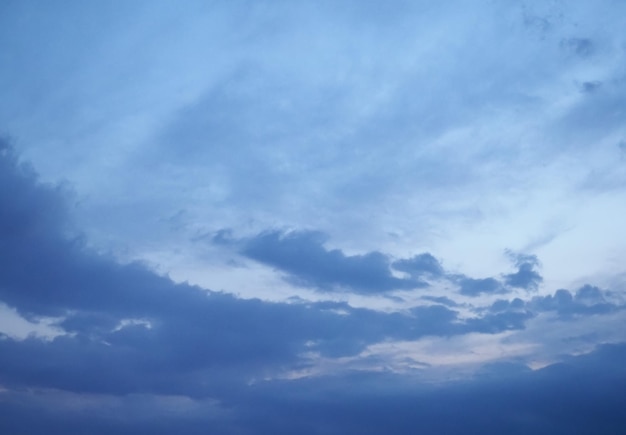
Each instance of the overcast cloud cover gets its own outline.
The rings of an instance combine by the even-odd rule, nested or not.
[[[0,432],[10,434],[208,434],[459,434],[463,433],[622,434],[626,429],[626,236],[622,218],[626,213],[626,3],[619,1],[246,1],[171,1],[55,2],[0,1],[0,394]]]

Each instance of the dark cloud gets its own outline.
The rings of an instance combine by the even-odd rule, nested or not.
[[[525,310],[526,306],[525,302],[519,298],[515,298],[512,300],[503,300],[501,299],[494,302],[489,309],[492,312],[498,313],[499,312]]]
[[[477,332],[492,334],[498,333],[503,331],[516,330],[520,330],[525,328],[526,321],[535,316],[531,311],[508,311],[485,315],[480,317],[473,318],[466,321],[468,327]]]
[[[601,86],[602,86],[602,82],[600,81],[586,81],[581,84],[581,91],[585,93],[592,93],[598,91]]]
[[[233,393],[220,404],[205,400],[185,401],[144,395],[126,396],[111,399],[105,396],[85,398],[56,391],[18,391],[5,393],[0,403],[0,429],[3,433],[54,434],[60,433],[121,434],[148,433],[165,434],[181,432],[195,434],[210,432],[248,434],[266,433],[281,434],[368,434],[391,433],[403,434],[422,433],[452,434],[469,433],[527,433],[564,435],[619,434],[626,425],[624,390],[626,386],[626,344],[600,346],[593,353],[567,359],[562,363],[533,372],[513,361],[485,366],[474,379],[437,385],[426,384],[410,376],[383,372],[348,372],[325,377],[258,382],[236,392],[237,400],[232,401]]]
[[[431,301],[436,302],[445,306],[455,307],[459,305],[458,303],[447,297],[441,296],[433,296],[425,295],[427,296],[422,296],[422,299]]]
[[[32,337],[22,341],[6,337],[0,340],[0,384],[59,389],[83,393],[129,394],[134,393],[178,394],[204,396],[229,383],[241,384],[253,377],[279,372],[309,363],[302,355],[312,352],[329,357],[354,356],[371,344],[387,340],[413,340],[428,335],[451,335],[487,329],[496,331],[503,327],[498,321],[488,328],[474,321],[459,321],[457,312],[438,304],[413,308],[407,313],[386,313],[335,302],[295,302],[291,304],[239,299],[231,295],[210,291],[186,284],[177,284],[139,263],[121,264],[109,257],[94,253],[79,239],[67,237],[64,228],[64,195],[57,188],[38,183],[33,172],[21,165],[9,147],[5,146],[0,161],[2,172],[0,239],[0,300],[32,320],[45,316],[57,317],[56,325],[69,333],[47,341]],[[280,266],[300,279],[319,286],[343,285],[367,291],[415,286],[417,281],[392,277],[388,257],[376,252],[358,256],[346,256],[341,251],[324,249],[319,233],[284,233],[262,233],[244,243],[244,254]],[[231,243],[231,236],[220,232],[222,243]]]
[[[561,320],[572,320],[577,316],[585,316],[601,314],[608,314],[623,309],[624,306],[610,300],[612,293],[587,284],[583,286],[573,293],[565,289],[559,289],[554,294],[545,296],[537,296],[528,301],[517,298],[510,300],[501,299],[494,302],[486,311],[497,315],[504,314],[508,315],[519,314],[524,314],[530,317],[546,312],[555,312]],[[489,319],[489,315],[480,317],[481,320]]]
[[[442,266],[437,259],[428,253],[424,253],[415,256],[409,259],[404,259],[398,260],[392,263],[392,267],[396,270],[408,273],[411,277],[418,278],[424,276],[424,275],[434,277],[441,277],[444,273]]]
[[[626,423],[621,407],[626,404],[626,400],[621,392],[626,385],[626,345],[606,345],[589,355],[569,359],[564,364],[533,372],[513,362],[485,367],[475,380],[434,387],[424,386],[390,373],[374,374],[355,374],[327,379],[302,380],[289,385],[296,389],[309,392],[305,398],[294,393],[282,397],[288,385],[263,385],[258,389],[267,391],[274,399],[255,409],[251,418],[262,432],[288,433],[289,429],[301,429],[306,433],[354,433],[365,434],[388,433],[433,433],[441,434],[486,433],[593,434],[599,430],[603,433],[619,433]],[[290,409],[290,419],[272,418],[277,409]]]
[[[570,291],[563,289],[557,290],[554,295],[550,295],[543,297],[535,297],[527,304],[536,311],[551,311],[555,312],[562,318],[570,318],[574,316],[581,315],[606,314],[622,308],[622,307],[606,300],[605,293],[596,287],[586,285],[578,289],[573,295]]]
[[[536,290],[543,280],[542,276],[534,270],[539,264],[537,257],[533,255],[511,254],[510,255],[515,261],[518,271],[514,273],[505,275],[504,277],[504,281],[507,285],[528,290]]]
[[[63,232],[68,217],[65,202],[61,200],[64,193],[60,186],[38,186],[36,173],[28,164],[18,162],[18,157],[7,139],[0,138],[0,200],[3,206],[0,210],[0,229],[4,246],[19,240],[44,236],[51,232]],[[0,255],[8,256],[7,250],[3,249]]]
[[[393,277],[390,268],[390,259],[386,255],[379,252],[371,252],[361,255],[346,255],[339,249],[328,250],[324,246],[325,236],[318,232],[307,231],[289,232],[272,231],[260,234],[243,242],[241,252],[245,256],[278,269],[288,274],[291,280],[298,284],[328,291],[339,289],[347,289],[356,293],[371,294],[403,289],[409,289],[427,286],[424,282],[412,278],[408,279]]]
[[[335,376],[286,381],[264,381],[291,371],[312,369],[311,354],[329,358],[356,356],[370,345],[388,341],[411,341],[427,336],[451,336],[473,332],[492,333],[525,328],[525,322],[537,312],[556,311],[563,315],[600,313],[618,309],[606,301],[606,292],[586,285],[573,296],[565,290],[544,298],[536,298],[523,309],[518,300],[494,303],[491,309],[472,318],[461,318],[452,301],[436,296],[426,299],[435,303],[392,313],[354,307],[342,302],[311,302],[293,299],[290,303],[274,303],[206,290],[159,276],[140,263],[121,264],[109,257],[92,252],[79,238],[69,236],[63,190],[38,183],[33,171],[20,164],[16,156],[6,144],[0,155],[0,244],[0,300],[34,321],[42,316],[56,316],[56,325],[69,333],[50,340],[32,337],[22,340],[0,335],[0,430],[4,433],[174,433],[204,433],[209,429],[223,433],[380,433],[383,427],[398,433],[413,433],[416,427],[453,430],[454,425],[414,417],[415,405],[422,403],[430,413],[452,400],[460,406],[470,402],[465,392],[483,393],[484,383],[450,390],[427,391],[404,376],[383,372],[338,372]],[[416,285],[417,280],[392,277],[389,258],[377,252],[347,257],[342,251],[325,249],[319,233],[285,233],[269,232],[243,242],[242,252],[320,287],[338,285],[370,291]],[[442,274],[437,262],[428,253],[399,263],[410,268],[413,276]],[[460,277],[476,287],[473,292],[485,291],[491,281]],[[465,422],[472,428],[492,427],[464,412]],[[240,246],[230,234],[220,233],[218,242]],[[94,407],[77,408],[77,403],[96,403]],[[119,409],[99,405],[112,400]],[[161,399],[170,404],[165,408],[157,403]]]
[[[533,270],[533,266],[529,264],[521,264],[517,272],[510,274],[504,276],[506,284],[511,286],[529,290],[536,290],[543,279],[540,274]]]
[[[215,233],[212,238],[213,243],[236,246],[244,256],[270,266],[284,273],[289,282],[323,291],[346,291],[363,294],[373,294],[428,287],[429,283],[425,279],[441,279],[450,281],[459,285],[460,293],[469,296],[477,296],[481,294],[505,293],[510,290],[506,286],[536,290],[543,279],[535,269],[539,264],[536,256],[508,253],[518,268],[517,272],[503,276],[504,282],[492,277],[477,279],[461,274],[447,273],[437,259],[429,253],[423,253],[407,259],[397,259],[391,263],[389,255],[376,251],[360,255],[349,256],[339,249],[328,250],[324,245],[327,239],[323,233],[312,231],[267,231],[246,239],[238,239],[234,237],[231,230],[223,229]],[[400,278],[393,275],[391,269],[406,273],[408,277]]]
[[[300,355],[307,352],[317,352],[322,356],[332,358],[357,355],[370,344],[390,340],[415,340],[425,336],[450,336],[472,332],[495,333],[513,329],[522,329],[529,313],[497,313],[460,321],[457,312],[441,305],[413,307],[408,314],[379,312],[350,306],[344,303],[325,302],[306,304],[273,304],[255,300],[239,300],[227,295],[209,294],[204,302],[196,301],[196,306],[177,307],[177,296],[170,299],[170,315],[151,313],[150,323],[132,323],[111,328],[115,322],[101,314],[70,315],[61,323],[74,335],[66,335],[47,341],[32,337],[22,341],[5,337],[0,340],[0,384],[16,388],[23,386],[53,388],[82,393],[117,394],[174,394],[205,398],[230,386],[242,385],[260,375],[277,374],[288,368],[306,367],[310,363]],[[177,290],[183,294],[187,289],[182,287]]]
[[[517,330],[524,329],[527,321],[537,315],[537,312],[529,307],[526,302],[518,298],[511,300],[503,300],[505,299],[496,300],[489,308],[478,310],[481,312],[485,311],[486,313],[470,321],[476,329],[480,329],[481,332],[488,333],[495,333],[495,331],[512,330]]]
[[[473,278],[463,274],[447,273],[436,259],[429,253],[421,254],[409,259],[402,259],[395,261],[392,265],[395,269],[408,273],[413,277],[418,278],[423,276],[447,280],[459,286],[459,292],[464,295],[474,297],[484,294],[499,294],[511,291],[510,287],[522,288],[528,290],[536,290],[543,280],[540,274],[535,270],[540,264],[536,256],[514,253],[507,251],[507,256],[511,258],[518,269],[517,272],[503,275],[501,280],[495,277]]]
[[[457,277],[460,288],[460,293],[469,296],[477,296],[484,293],[486,294],[499,293],[505,292],[506,290],[498,280],[494,278],[475,279],[462,276]]]

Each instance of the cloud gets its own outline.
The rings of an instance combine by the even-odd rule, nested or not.
[[[458,312],[438,303],[414,307],[405,312],[384,312],[337,302],[274,303],[255,299],[240,299],[230,294],[210,291],[158,275],[141,263],[121,264],[111,257],[93,252],[81,238],[66,235],[63,214],[66,198],[56,187],[39,183],[34,173],[21,165],[9,146],[5,146],[0,157],[2,172],[0,236],[3,244],[0,253],[0,300],[33,321],[43,317],[54,317],[53,325],[67,333],[48,340],[32,337],[20,340],[4,336],[0,340],[0,384],[13,388],[28,387],[51,388],[79,393],[102,394],[177,394],[200,397],[212,394],[227,384],[241,385],[258,376],[276,375],[288,369],[315,363],[308,354],[329,358],[356,356],[369,345],[388,340],[414,340],[426,336],[447,336],[479,331],[497,332],[511,327],[497,319],[461,320]],[[323,287],[343,285],[364,293],[419,285],[417,280],[392,277],[388,257],[377,252],[352,256],[324,248],[319,233],[305,232],[284,233],[270,232],[243,241],[243,252],[247,255],[281,267],[300,280]],[[218,239],[230,244],[231,237],[221,232]]]
[[[586,81],[581,84],[581,91],[585,93],[592,93],[598,91],[601,86],[602,86],[602,82],[597,80],[595,81]]]
[[[429,300],[445,306],[454,307],[458,306],[459,304],[451,299],[447,297],[443,296],[429,296],[428,295],[420,297],[425,300]]]
[[[543,280],[540,274],[533,269],[539,265],[537,257],[533,255],[515,255],[511,254],[518,268],[517,272],[510,274],[504,275],[504,281],[507,285],[528,290],[536,290]]]
[[[606,293],[595,287],[588,284],[578,289],[574,294],[565,289],[560,289],[556,291],[554,295],[533,298],[528,305],[538,311],[552,311],[557,313],[559,317],[566,319],[570,319],[576,316],[584,315],[607,314],[619,309],[623,309],[622,305],[611,302],[606,298]]]
[[[423,253],[408,259],[401,259],[392,263],[392,267],[396,270],[408,273],[412,277],[418,278],[425,275],[435,277],[435,278],[440,277],[444,274],[443,268],[437,259],[428,253]]]
[[[19,162],[17,155],[6,138],[0,138],[0,199],[4,205],[0,212],[0,229],[5,244],[12,243],[14,239],[26,239],[39,236],[51,231],[62,232],[68,218],[66,203],[60,199],[64,193],[61,186],[44,188],[37,185],[37,176],[33,169],[27,164]],[[7,255],[6,249],[2,252]]]
[[[63,334],[54,338],[0,336],[0,433],[8,433],[528,433],[618,433],[624,426],[624,345],[600,347],[592,354],[571,359],[556,353],[588,351],[591,344],[623,339],[624,317],[620,283],[610,277],[626,245],[615,216],[624,215],[623,170],[616,145],[624,136],[624,5],[619,2],[476,2],[471,8],[445,2],[263,2],[154,1],[148,5],[69,2],[63,7],[3,1],[0,16],[0,124],[24,143],[24,152],[46,181],[67,178],[75,187],[80,206],[73,209],[66,188],[45,184],[4,145],[0,159],[0,302],[41,327],[51,324]],[[545,276],[534,256],[515,256],[513,269],[500,273],[501,250],[534,245],[545,266]],[[579,282],[587,275],[611,283],[611,292],[593,286],[555,291],[554,283]],[[448,355],[427,368],[417,355],[426,343]],[[544,364],[554,356],[564,364],[538,371],[523,370],[525,363]],[[194,236],[227,227],[210,245]],[[460,368],[483,376],[454,384]],[[537,233],[557,235],[537,246]],[[169,278],[133,258],[156,264]],[[469,365],[495,361],[482,371]],[[432,373],[447,381],[432,385]]]
[[[526,304],[522,299],[518,298],[514,298],[513,300],[506,300],[500,299],[494,302],[490,307],[490,311],[495,312],[513,311],[517,311],[522,310],[526,308]]]
[[[538,313],[550,310],[572,311],[571,303],[561,301],[561,293],[535,301],[525,310],[520,310],[516,299],[507,306],[497,302],[490,311],[462,318],[455,301],[439,295],[423,299],[429,302],[403,311],[385,312],[352,306],[344,302],[309,302],[275,303],[214,292],[157,275],[141,263],[121,264],[110,257],[92,252],[82,241],[65,235],[63,220],[52,213],[40,215],[38,203],[45,210],[64,210],[64,195],[55,187],[38,183],[34,174],[20,165],[8,147],[2,157],[4,185],[12,187],[10,193],[2,190],[2,262],[0,270],[0,299],[34,322],[43,316],[56,318],[53,324],[67,333],[47,341],[32,336],[22,341],[4,336],[0,341],[0,384],[13,388],[26,386],[95,394],[178,394],[203,398],[219,392],[226,385],[245,385],[250,379],[313,365],[317,354],[321,358],[357,357],[367,346],[387,341],[412,341],[428,336],[452,336],[478,332],[492,334],[524,328],[526,321]],[[220,242],[242,247],[244,254],[283,268],[299,278],[321,286],[340,285],[357,287],[384,289],[414,281],[391,276],[388,257],[377,252],[353,256],[324,248],[320,233],[304,232],[283,233],[270,232],[239,242],[226,233],[219,233]],[[410,265],[413,276],[445,274],[429,253],[396,262],[402,267]],[[586,287],[577,293],[575,307],[588,305],[598,312],[604,294]],[[472,295],[493,281],[462,278],[463,283],[474,286]],[[575,312],[587,312],[578,307]]]
[[[503,314],[512,315],[524,314],[533,317],[545,313],[555,313],[560,320],[572,322],[583,316],[605,315],[617,312],[624,309],[625,305],[615,296],[614,292],[601,290],[597,287],[586,284],[574,292],[564,289],[560,289],[553,293],[545,296],[535,296],[531,299],[526,301],[519,298],[515,298],[511,300],[499,299],[494,302],[487,308],[487,312],[497,315]],[[484,316],[485,320],[490,316]]]
[[[418,379],[387,372],[351,372],[322,377],[259,382],[244,389],[225,391],[226,401],[187,399],[177,396],[134,395],[114,397],[104,395],[80,396],[55,390],[25,390],[0,393],[0,430],[9,434],[19,430],[34,434],[78,432],[131,434],[146,430],[160,435],[180,431],[193,434],[204,433],[208,430],[229,433],[317,434],[321,432],[349,434],[372,434],[390,431],[400,434],[420,432],[449,434],[470,433],[549,433],[559,435],[602,433],[618,433],[625,424],[623,391],[626,386],[626,345],[600,345],[592,353],[567,359],[562,363],[535,371],[525,370],[513,361],[485,367],[474,379],[433,385],[423,383]]]
[[[318,232],[306,231],[283,232],[272,231],[262,233],[243,242],[240,252],[244,256],[276,268],[288,274],[291,281],[298,284],[312,287],[325,291],[346,289],[356,293],[371,294],[425,287],[426,283],[414,278],[397,278],[391,274],[389,257],[379,252],[371,252],[361,255],[346,255],[339,249],[328,250],[323,245],[326,236]]]
[[[498,280],[492,277],[480,279],[469,278],[461,275],[456,277],[460,286],[460,293],[469,296],[476,296],[483,294],[501,293],[507,291]]]
[[[5,142],[1,151],[0,218],[0,300],[33,321],[47,316],[63,334],[50,339],[0,337],[0,411],[3,428],[14,429],[17,416],[31,415],[34,409],[48,409],[42,418],[56,428],[84,428],[100,422],[121,432],[150,426],[128,415],[111,421],[111,414],[90,410],[78,417],[72,407],[53,411],[55,405],[48,400],[36,405],[37,398],[24,391],[38,391],[50,398],[66,395],[80,401],[87,397],[138,406],[124,399],[134,395],[156,398],[180,397],[217,413],[214,420],[176,415],[164,418],[164,427],[183,427],[201,422],[228,431],[236,427],[244,433],[260,426],[279,434],[281,428],[308,427],[315,418],[328,414],[328,400],[318,398],[331,391],[341,409],[354,417],[372,414],[370,407],[383,393],[402,409],[415,401],[464,397],[429,391],[429,399],[420,399],[406,389],[406,379],[391,373],[337,371],[333,377],[315,376],[315,380],[278,381],[289,373],[314,369],[320,361],[359,361],[369,367],[362,355],[372,344],[416,341],[428,337],[449,337],[477,333],[489,335],[524,329],[529,320],[542,313],[555,312],[566,321],[581,315],[607,314],[622,309],[606,292],[591,286],[582,287],[573,295],[565,290],[530,300],[497,301],[487,310],[474,309],[471,318],[456,309],[464,308],[442,295],[423,298],[429,303],[391,312],[354,307],[345,302],[293,300],[288,304],[241,298],[183,283],[176,283],[139,263],[121,264],[112,257],[93,252],[80,237],[69,231],[65,190],[39,182],[33,171],[19,162],[18,157]],[[396,261],[376,250],[363,255],[346,255],[340,250],[327,250],[321,232],[271,232],[240,240],[225,232],[217,233],[214,242],[239,249],[242,254],[280,269],[293,279],[323,288],[343,287],[366,294],[419,285],[421,277],[459,282],[464,293],[471,296],[500,290],[504,286],[494,278],[478,279],[446,273],[436,259],[427,253]],[[280,408],[289,401],[300,410],[282,425],[276,426]],[[340,418],[328,422],[343,432],[363,427],[359,424]],[[539,264],[534,256],[517,256],[518,273]],[[347,389],[337,389],[354,383],[372,397],[362,402]],[[393,407],[376,406],[378,418],[387,419]],[[410,277],[397,279],[390,271],[393,265]],[[267,403],[267,418],[256,412],[260,402]],[[385,359],[373,359],[369,364],[382,365]],[[35,423],[31,424],[32,433],[43,429]],[[477,394],[484,390],[481,383],[475,385]],[[70,424],[54,415],[69,416]],[[483,427],[468,416],[468,423]],[[404,422],[393,427],[405,431]],[[315,409],[307,408],[304,403],[314,403]],[[235,420],[223,416],[229,413],[236,415]]]
[[[578,56],[585,58],[593,55],[596,48],[594,42],[588,38],[576,37],[571,38],[563,39],[560,44],[562,48]]]
[[[226,246],[235,246],[241,255],[272,267],[285,274],[289,283],[312,288],[325,292],[340,291],[368,295],[372,295],[400,290],[414,290],[429,287],[428,280],[438,280],[447,281],[457,284],[462,295],[477,296],[484,294],[507,293],[511,286],[535,291],[544,279],[534,269],[540,264],[534,255],[509,254],[518,268],[517,272],[503,276],[504,282],[494,277],[476,279],[462,274],[448,273],[431,253],[418,254],[410,258],[391,261],[390,256],[378,251],[349,256],[339,249],[328,250],[324,245],[328,237],[321,232],[311,231],[266,231],[245,239],[238,239],[233,236],[232,230],[223,229],[214,233],[211,239],[214,244]],[[406,273],[408,277],[400,278],[392,275],[392,270]]]

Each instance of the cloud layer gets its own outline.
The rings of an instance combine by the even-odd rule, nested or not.
[[[363,356],[373,344],[398,341],[408,342],[431,336],[450,337],[473,333],[493,334],[524,329],[527,321],[544,312],[555,312],[561,319],[608,314],[622,309],[609,294],[589,285],[572,294],[565,289],[544,297],[496,301],[488,310],[475,310],[471,317],[434,301],[394,313],[354,307],[342,302],[309,302],[277,303],[246,299],[174,282],[137,263],[125,264],[93,251],[67,231],[65,191],[37,182],[34,172],[19,162],[11,147],[3,143],[0,161],[3,184],[1,189],[2,267],[0,271],[0,299],[31,321],[51,317],[59,335],[50,339],[34,336],[24,339],[3,335],[0,341],[0,370],[2,429],[9,431],[26,426],[28,433],[40,433],[47,427],[103,433],[113,428],[123,434],[138,429],[168,433],[175,427],[193,431],[202,425],[229,432],[253,433],[261,428],[278,433],[300,429],[309,434],[324,430],[366,433],[393,427],[401,433],[413,425],[450,432],[458,430],[423,411],[423,420],[414,414],[416,403],[468,406],[476,395],[489,397],[459,414],[464,425],[486,430],[511,428],[511,416],[488,422],[479,417],[484,407],[499,406],[504,413],[531,413],[540,420],[526,422],[524,427],[553,431],[560,414],[544,414],[538,402],[526,403],[530,393],[526,383],[538,382],[547,404],[552,383],[559,386],[624,356],[623,346],[606,346],[590,356],[569,361],[576,375],[550,368],[534,373],[515,374],[496,388],[490,378],[501,372],[485,368],[486,377],[440,389],[419,385],[419,372],[404,375],[415,390],[408,390],[403,376],[375,368],[384,360]],[[459,293],[473,295],[466,283],[489,292],[487,281],[448,276],[435,258],[428,253],[393,262],[380,252],[353,256],[324,248],[319,233],[265,233],[239,242],[222,234],[217,241],[238,245],[243,255],[281,269],[297,282],[327,290],[336,284],[346,291],[362,292],[400,290],[426,291],[427,286],[417,276],[461,281]],[[609,425],[623,423],[611,410],[619,404],[617,392],[624,380],[622,366],[613,365],[596,396],[608,402]],[[288,381],[297,372],[315,373],[322,361],[341,361],[347,357],[364,371],[352,371],[349,364],[335,374]],[[144,408],[172,407],[181,409],[147,424]],[[534,276],[535,257],[523,257],[515,274]],[[20,420],[43,406],[44,416],[30,423]],[[121,416],[112,416],[107,406],[129,409]],[[409,278],[392,277],[391,266],[406,272]],[[577,413],[587,400],[572,399],[572,407]],[[580,388],[587,394],[599,384],[584,383]],[[515,396],[515,400],[501,403],[499,395]],[[584,410],[582,419],[589,424],[592,411]],[[134,398],[145,397],[151,405],[139,405]],[[561,424],[557,432],[575,427]],[[285,416],[287,403],[292,410]]]
[[[205,433],[245,434],[492,433],[587,434],[623,433],[626,326],[626,233],[619,217],[626,215],[626,29],[626,5],[612,0],[584,1],[445,2],[344,0],[307,2],[217,1],[99,3],[68,0],[62,4],[0,1],[0,130],[12,138],[0,141],[0,432],[12,434]]]

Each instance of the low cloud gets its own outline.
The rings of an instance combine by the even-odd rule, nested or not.
[[[242,389],[224,390],[222,402],[211,399],[189,399],[177,396],[134,395],[116,396],[99,395],[85,396],[53,390],[27,390],[4,392],[0,407],[0,430],[5,433],[59,433],[84,432],[96,435],[115,433],[123,435],[145,430],[158,435],[182,431],[191,434],[211,432],[248,434],[317,434],[321,431],[346,434],[404,433],[513,433],[517,431],[561,435],[603,433],[618,433],[626,424],[624,390],[626,386],[626,345],[601,345],[592,353],[567,359],[562,363],[533,372],[514,362],[487,365],[474,379],[438,385],[425,384],[409,376],[384,372],[352,372],[323,377],[259,382]]]

